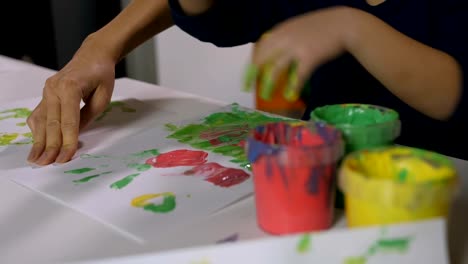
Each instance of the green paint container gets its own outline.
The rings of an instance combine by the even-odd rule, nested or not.
[[[316,108],[311,113],[311,120],[315,121],[324,122],[337,128],[341,131],[345,142],[345,155],[352,152],[365,149],[369,149],[392,145],[395,139],[400,135],[401,125],[399,118],[399,114],[395,111],[391,109],[379,106],[366,104],[338,104],[334,105],[328,105]],[[342,192],[338,188],[334,207],[344,209],[344,197]]]
[[[342,104],[338,105],[329,105],[316,108],[311,114],[311,119],[315,121],[321,121],[334,126],[342,132],[346,145],[346,153],[354,152],[359,150],[391,145],[400,134],[401,126],[398,113],[391,109],[374,105],[360,104]]]

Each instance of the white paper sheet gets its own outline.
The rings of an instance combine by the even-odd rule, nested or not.
[[[131,98],[126,98],[115,96],[106,112],[102,115],[85,130],[80,135],[81,146],[78,154],[98,149],[109,142],[114,142],[119,139],[147,127],[144,119],[148,119],[148,113],[152,113],[156,115],[155,120],[168,121],[171,116],[178,116],[174,111],[159,109],[150,109],[148,105],[138,100]],[[32,136],[26,122],[27,117],[40,101],[41,98],[31,98],[0,105],[0,170],[4,170],[27,167],[26,159],[32,143]]]
[[[253,189],[250,172],[242,167],[243,162],[235,161],[236,156],[216,154],[210,151],[205,161],[168,168],[155,168],[146,164],[148,160],[160,162],[165,154],[178,150],[201,153],[196,147],[166,137],[174,132],[163,126],[156,126],[122,139],[90,152],[84,153],[67,164],[40,168],[23,168],[7,171],[13,181],[39,192],[48,197],[84,213],[104,223],[137,242],[156,240],[163,234],[187,226],[252,193]],[[144,203],[152,203],[151,207],[164,208],[163,204],[166,199],[167,204],[174,203],[175,196],[175,208],[162,212],[153,212],[145,209]],[[140,207],[131,205],[132,200],[147,194],[151,199],[141,203]],[[226,170],[229,174],[222,176],[223,180],[219,186],[206,177],[215,175],[219,178]],[[206,134],[214,133],[216,138],[220,131],[225,134],[226,123]],[[189,120],[178,125],[182,129],[185,125],[200,123],[203,119]],[[240,131],[229,121],[227,132],[234,128],[235,134]],[[232,144],[234,142],[225,142],[220,139],[216,144],[223,146]],[[179,156],[167,159],[171,162],[177,162],[183,159]],[[222,112],[229,112],[231,108],[218,109]],[[245,134],[249,129],[243,126],[241,132]],[[234,183],[226,180],[234,177]],[[222,186],[227,182],[232,186]],[[205,143],[212,142],[209,138]],[[205,172],[198,173],[201,169]],[[160,194],[170,194],[165,196]]]
[[[435,264],[444,264],[449,263],[446,241],[445,221],[437,219],[429,221],[383,227],[324,232],[312,234],[304,234],[281,237],[274,237],[252,241],[231,243],[188,249],[183,249],[156,254],[150,254],[82,262],[80,264],[105,264],[109,263],[118,264],[160,263],[183,264],[217,264],[258,263],[281,264],[290,263],[371,264],[375,263],[384,264],[412,264],[416,263]]]

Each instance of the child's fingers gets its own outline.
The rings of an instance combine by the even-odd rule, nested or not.
[[[260,97],[264,100],[271,100],[272,95],[274,90],[274,82],[272,73],[273,71],[273,65],[272,63],[268,63],[263,67],[261,71],[259,93],[260,93]]]
[[[266,33],[268,34],[264,34],[255,47],[252,58],[252,63],[261,67],[265,66],[266,64],[270,63],[280,57],[283,52],[285,52],[285,47],[287,47],[286,42],[283,38],[277,36],[270,33]]]
[[[277,57],[275,61],[273,63],[271,71],[272,78],[276,83],[280,78],[282,74],[288,73],[290,66],[293,62],[293,58],[291,54],[283,53],[282,55]]]
[[[259,73],[259,68],[257,65],[253,64],[249,64],[246,69],[245,73],[244,74],[244,88],[243,90],[247,92],[251,91],[257,80]]]
[[[311,71],[304,63],[300,63],[300,61],[296,60],[290,65],[288,76],[287,85],[284,91],[284,95],[285,99],[291,102],[295,102],[299,99],[302,89],[308,78]]]
[[[282,55],[275,58],[275,60],[267,64],[264,68],[262,72],[261,84],[260,86],[262,98],[265,100],[269,100],[274,90],[277,86],[276,84],[280,79],[282,74],[287,71],[291,62],[291,55],[283,53]]]

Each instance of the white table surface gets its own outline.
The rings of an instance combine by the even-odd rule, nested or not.
[[[240,233],[240,240],[254,239],[266,236],[256,225],[254,201],[252,195],[213,215],[207,221],[196,222],[185,230],[180,230],[151,244],[140,245],[116,233],[107,227],[86,216],[64,206],[50,201],[37,193],[22,187],[9,180],[5,174],[4,169],[0,167],[0,263],[42,263],[76,261],[138,254],[208,244],[234,232]],[[187,118],[214,109],[226,103],[219,102],[124,78],[116,81],[115,95],[138,99],[154,107],[147,110],[148,114],[139,121],[143,124],[149,121],[153,123]],[[44,82],[54,72],[49,70],[13,60],[0,56],[0,104],[15,100],[40,96]],[[466,179],[468,171],[468,162],[454,159],[463,179],[461,192],[454,205],[448,226],[449,241],[452,263],[468,263],[468,183]],[[157,116],[158,109],[181,113],[173,116]],[[334,228],[345,228],[345,219],[339,214]],[[125,136],[120,132],[116,130],[116,136]]]

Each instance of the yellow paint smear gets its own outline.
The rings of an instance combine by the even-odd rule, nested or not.
[[[158,197],[165,196],[174,196],[174,194],[170,192],[164,192],[166,193],[152,194],[146,194],[135,198],[131,201],[131,205],[135,207],[143,207],[146,205],[150,204],[150,200]]]

